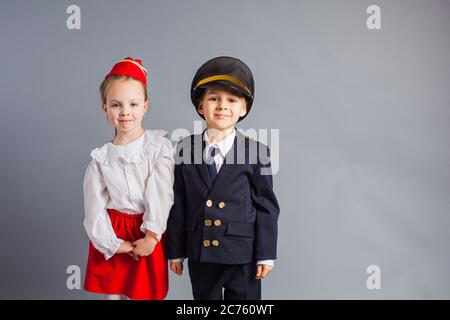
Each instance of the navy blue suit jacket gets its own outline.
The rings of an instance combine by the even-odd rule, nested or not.
[[[273,190],[269,151],[268,146],[250,139],[237,130],[233,146],[226,156],[223,164],[214,182],[211,182],[207,166],[202,157],[205,146],[202,135],[191,135],[177,145],[174,190],[174,204],[169,215],[165,248],[168,259],[187,258],[195,261],[226,264],[242,264],[260,260],[276,259],[277,239],[277,222],[279,214],[279,206]]]

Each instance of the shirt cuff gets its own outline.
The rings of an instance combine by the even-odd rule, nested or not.
[[[148,231],[154,232],[156,235],[158,241],[162,240],[161,239],[162,233],[163,233],[160,227],[153,223],[149,222],[143,222],[140,228],[140,230],[144,233],[146,233]]]
[[[116,238],[112,240],[111,241],[111,246],[104,255],[105,259],[108,260],[113,256],[115,255],[115,254],[118,250],[122,242],[124,242],[123,240]]]
[[[184,258],[176,258],[174,259],[169,259],[170,262],[184,262]]]
[[[274,267],[274,260],[259,260],[258,262],[257,260],[257,265],[267,265],[273,267]]]

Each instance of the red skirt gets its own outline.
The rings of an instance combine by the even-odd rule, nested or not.
[[[164,235],[161,240],[157,244],[152,254],[146,257],[139,257],[139,261],[134,260],[131,256],[125,253],[120,254],[116,254],[108,260],[90,243],[89,248],[89,254],[84,285],[85,290],[91,292],[105,294],[122,294],[132,299],[161,300],[166,297],[168,290],[168,265],[163,249]],[[112,209],[108,209],[109,216],[114,230],[118,238],[132,242],[144,237],[146,235],[139,230],[142,223],[143,214],[127,214]]]

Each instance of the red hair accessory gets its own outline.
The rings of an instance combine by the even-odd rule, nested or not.
[[[105,79],[112,75],[122,75],[129,76],[135,79],[141,81],[145,86],[146,84],[147,74],[147,70],[143,67],[140,59],[133,59],[130,57],[126,57],[125,59],[120,61],[115,64],[110,72],[106,75]]]

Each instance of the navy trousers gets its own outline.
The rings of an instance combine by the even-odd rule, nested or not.
[[[256,280],[256,263],[232,265],[211,263],[206,263],[195,261],[188,259],[188,265],[194,300],[261,300],[261,280]]]

